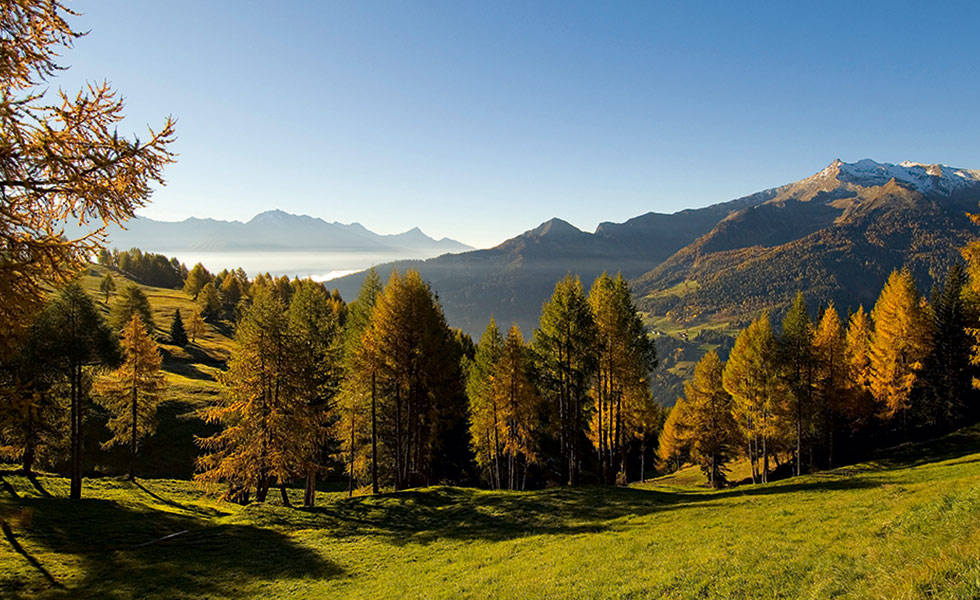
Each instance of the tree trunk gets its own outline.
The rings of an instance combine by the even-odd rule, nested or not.
[[[81,400],[81,365],[72,365],[71,370],[70,382],[71,410],[71,450],[70,499],[77,500],[81,498],[81,456],[82,446],[81,431],[82,411]]]
[[[36,444],[33,411],[28,410],[28,434],[25,442],[25,446],[22,458],[23,472],[30,477],[32,470],[36,454]]]
[[[352,398],[351,403],[351,413],[350,417],[351,421],[350,436],[349,470],[348,495],[351,498],[353,493],[354,479],[355,445],[355,416],[354,401]]]
[[[371,386],[371,415],[372,421],[371,425],[372,447],[372,494],[379,494],[378,471],[377,440],[377,422],[376,399],[376,374],[372,371]]]
[[[282,482],[279,486],[280,489],[282,502],[285,507],[290,507],[292,506],[289,499],[287,492],[286,487]]]
[[[131,427],[130,455],[129,478],[130,481],[136,481],[135,468],[137,449],[137,414],[138,392],[134,381],[132,393],[131,416],[132,420]]]
[[[313,507],[315,504],[316,478],[316,470],[310,469],[307,474],[305,483],[304,500],[304,507]]]

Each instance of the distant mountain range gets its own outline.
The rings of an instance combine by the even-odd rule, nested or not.
[[[908,264],[923,287],[958,257],[958,248],[978,233],[964,213],[976,209],[980,200],[980,171],[907,162],[896,165],[865,160],[850,164],[837,160],[818,173],[803,180],[716,205],[669,214],[649,213],[621,223],[601,223],[594,233],[584,232],[556,218],[490,249],[453,254],[422,261],[402,261],[378,267],[383,278],[393,269],[417,268],[438,294],[450,324],[478,335],[492,314],[501,323],[516,322],[529,334],[556,281],[568,272],[580,274],[586,287],[604,270],[631,278],[640,307],[652,316],[667,316],[688,327],[721,320],[739,324],[764,309],[782,311],[798,290],[807,294],[812,307],[832,299],[843,310],[873,303],[889,271]],[[346,298],[354,297],[363,279],[363,272],[332,281]]]
[[[143,217],[134,218],[126,223],[126,228],[113,227],[108,231],[109,246],[124,249],[137,247],[150,251],[163,253],[200,252],[367,252],[392,256],[432,256],[444,253],[471,250],[470,246],[448,238],[436,240],[427,236],[417,227],[400,234],[383,235],[372,232],[358,223],[344,224],[303,215],[295,215],[279,210],[271,210],[257,215],[247,222],[192,218],[177,222],[159,221]]]

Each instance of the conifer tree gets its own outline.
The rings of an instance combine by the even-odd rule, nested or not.
[[[538,392],[532,381],[529,371],[531,363],[528,349],[525,345],[522,333],[517,325],[513,324],[503,342],[497,364],[494,391],[496,397],[494,404],[499,406],[499,426],[502,432],[502,454],[506,461],[507,489],[513,490],[525,487],[529,466],[538,460],[538,449],[537,436],[539,428],[540,402]],[[520,478],[519,471],[524,474]]]
[[[567,274],[556,286],[552,296],[543,306],[538,329],[534,331],[533,346],[544,397],[547,404],[551,430],[559,444],[561,464],[559,478],[571,486],[578,482],[581,458],[581,439],[589,428],[589,410],[591,403],[588,393],[596,367],[596,326],[579,278]]]
[[[487,476],[493,489],[501,489],[501,463],[502,443],[501,439],[502,419],[502,411],[498,404],[498,400],[501,395],[497,389],[503,386],[502,377],[498,374],[504,342],[494,319],[492,317],[477,346],[474,358],[468,368],[466,386],[469,408],[469,426],[471,442],[477,464]]]
[[[106,323],[92,300],[77,283],[71,283],[61,290],[46,306],[38,318],[36,334],[38,338],[37,353],[52,368],[59,372],[63,381],[67,383],[70,406],[71,479],[69,497],[78,500],[81,495],[83,420],[90,384],[90,369],[116,365],[119,361],[119,345],[116,337]]]
[[[223,277],[220,288],[220,295],[224,310],[227,314],[231,315],[243,296],[242,287],[238,278],[233,272]]]
[[[214,279],[212,275],[201,263],[197,263],[188,273],[184,285],[184,292],[191,296],[195,300],[197,300],[200,292],[206,284],[211,283]]]
[[[205,322],[214,323],[220,319],[223,306],[220,293],[213,283],[207,282],[201,289],[197,297],[198,311]]]
[[[790,309],[783,321],[783,329],[779,343],[788,393],[786,397],[789,401],[788,416],[794,425],[795,465],[795,475],[800,476],[804,438],[811,447],[812,455],[812,439],[815,427],[815,418],[813,403],[813,389],[814,369],[812,352],[813,338],[812,326],[802,293],[798,292]]]
[[[148,298],[141,288],[134,283],[130,283],[121,291],[112,307],[110,315],[110,322],[114,329],[121,332],[128,324],[134,314],[138,315],[141,319],[147,332],[152,334],[156,328]]]
[[[100,291],[104,294],[106,303],[108,303],[109,298],[116,288],[116,284],[111,272],[107,271],[100,283]]]
[[[224,427],[213,436],[198,441],[207,453],[198,459],[199,472],[194,478],[204,485],[225,484],[224,498],[245,502],[254,488],[257,501],[265,501],[269,488],[276,483],[282,485],[298,474],[298,467],[306,456],[294,432],[302,431],[291,362],[293,352],[285,308],[280,300],[264,290],[259,290],[255,299],[236,329],[232,354],[226,372],[220,375],[219,381],[227,387],[227,394],[206,412],[208,423],[220,424]]]
[[[345,375],[340,398],[340,417],[337,424],[337,437],[341,442],[341,451],[346,455],[353,493],[353,480],[360,472],[369,475],[372,486],[372,493],[377,494],[380,490],[378,475],[378,381],[377,376],[381,358],[370,352],[361,339],[368,328],[377,300],[385,288],[373,266],[368,272],[357,297],[347,308],[346,325],[344,329],[344,359]],[[337,305],[332,295],[332,305],[338,314]],[[358,457],[365,459],[359,462]]]
[[[849,391],[847,346],[844,332],[837,309],[831,303],[824,311],[814,333],[813,343],[814,389],[815,408],[823,415],[822,421],[826,438],[828,468],[833,468],[835,439],[835,434],[841,422],[848,417],[847,400]]]
[[[878,404],[881,415],[886,418],[892,418],[900,414],[903,418],[903,428],[907,429],[907,419],[913,387],[930,349],[928,307],[924,306],[911,275],[907,269],[892,272],[877,301],[871,315],[874,325],[869,351],[870,361],[870,389]]]
[[[967,402],[972,396],[971,384],[972,370],[970,365],[971,339],[967,329],[966,309],[963,299],[963,290],[966,283],[965,271],[961,264],[955,262],[948,270],[941,290],[936,293],[933,302],[931,337],[934,342],[932,350],[924,364],[923,377],[925,386],[926,404],[919,418],[922,425],[935,425],[947,431],[966,415],[970,407]]]
[[[842,412],[852,424],[852,430],[855,431],[868,425],[874,416],[874,397],[871,392],[871,363],[870,350],[873,325],[863,306],[850,316],[845,336],[847,376],[847,392],[844,397],[845,403]]]
[[[685,384],[686,425],[689,429],[688,439],[693,457],[698,461],[711,486],[717,488],[726,483],[726,465],[737,453],[739,438],[737,425],[732,415],[732,398],[725,390],[722,383],[723,365],[715,351],[709,351],[696,365],[692,379]]]
[[[187,345],[188,341],[187,335],[179,309],[175,309],[174,315],[170,327],[170,339],[172,344],[183,347]]]
[[[297,423],[293,433],[299,454],[299,470],[305,477],[304,505],[308,507],[315,504],[316,476],[324,464],[323,456],[332,420],[336,420],[336,395],[342,376],[340,329],[327,292],[323,286],[310,280],[299,281],[288,310],[288,324],[291,348],[290,368],[297,397],[294,418]]]
[[[733,398],[733,415],[742,432],[747,444],[747,452],[753,467],[753,481],[756,477],[758,458],[762,459],[761,479],[764,484],[768,481],[769,457],[773,449],[771,443],[778,431],[778,410],[785,397],[785,385],[780,375],[777,354],[777,345],[768,315],[764,314],[738,335],[723,372],[723,387]]]
[[[130,455],[129,480],[136,481],[136,462],[139,440],[153,433],[156,429],[159,394],[165,387],[164,377],[160,370],[162,359],[156,344],[148,334],[139,315],[134,314],[123,331],[121,346],[123,354],[123,364],[98,386],[102,402],[111,415],[107,425],[113,437],[101,445],[103,449],[125,444],[129,445]]]
[[[589,292],[588,301],[596,324],[597,340],[597,369],[591,391],[594,402],[591,422],[590,437],[598,454],[601,477],[608,483],[613,475],[625,471],[626,444],[637,435],[639,419],[652,401],[649,391],[649,376],[656,363],[655,346],[648,336],[635,307],[628,284],[620,272],[614,280],[604,273],[597,278]]]
[[[206,326],[204,321],[198,311],[193,311],[190,317],[187,330],[190,335],[191,341],[192,343],[196,343],[197,337],[203,335]]]
[[[659,437],[657,456],[664,467],[674,470],[678,470],[689,453],[688,429],[686,414],[686,402],[680,396],[668,413]]]

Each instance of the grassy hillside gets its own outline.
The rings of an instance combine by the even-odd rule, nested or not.
[[[114,479],[86,481],[85,498],[77,504],[65,500],[67,481],[43,476],[35,482],[7,473],[0,482],[0,512],[10,524],[0,545],[0,596],[7,598],[162,598],[271,597],[302,598],[513,598],[974,598],[980,595],[980,428],[972,428],[928,445],[898,447],[874,462],[772,484],[715,491],[654,481],[639,489],[589,487],[513,493],[442,487],[355,499],[323,494],[316,510],[287,509],[273,503],[241,507],[207,500],[188,482],[149,480],[136,485]]]
[[[149,299],[157,329],[155,333],[164,359],[162,366],[168,387],[163,397],[165,401],[160,408],[157,434],[146,439],[142,444],[139,469],[144,475],[159,477],[188,477],[192,472],[194,459],[198,451],[193,439],[195,435],[208,435],[212,430],[198,418],[198,411],[212,402],[222,389],[216,380],[217,373],[223,369],[231,350],[230,328],[226,325],[216,326],[208,325],[204,334],[183,348],[168,344],[169,329],[175,310],[179,309],[185,322],[196,309],[194,300],[183,291],[139,285]],[[87,429],[85,469],[105,473],[125,473],[128,463],[127,449],[120,447],[108,452],[99,450],[99,444],[111,436],[103,426],[105,415],[97,407],[91,414],[92,427]],[[79,280],[107,315],[115,297],[110,297],[107,304],[99,290],[99,284],[106,271],[106,267],[91,265]],[[117,272],[113,272],[119,291],[130,282]]]

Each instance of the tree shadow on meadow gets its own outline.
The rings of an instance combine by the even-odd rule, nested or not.
[[[113,599],[158,597],[164,598],[211,596],[239,597],[252,584],[268,580],[298,578],[331,578],[342,574],[341,568],[295,542],[283,533],[267,528],[236,524],[218,524],[207,518],[128,507],[110,500],[88,499],[74,502],[63,498],[23,498],[17,504],[33,512],[33,522],[17,536],[32,547],[43,546],[47,551],[49,585],[38,588],[37,582],[0,581],[2,595],[30,597],[72,598],[85,597]],[[59,581],[55,563],[70,564],[83,574],[66,581]],[[60,560],[50,560],[53,553]]]
[[[869,477],[840,479],[810,480],[794,484],[742,487],[719,491],[706,490],[675,491],[593,486],[558,488],[527,492],[503,492],[489,493],[467,488],[439,487],[344,500],[307,510],[327,534],[339,537],[374,535],[383,537],[396,544],[428,543],[441,539],[498,541],[534,535],[595,533],[626,526],[628,519],[669,511],[706,505],[733,496],[750,497],[789,493],[802,490],[846,490],[878,487],[881,482]]]

